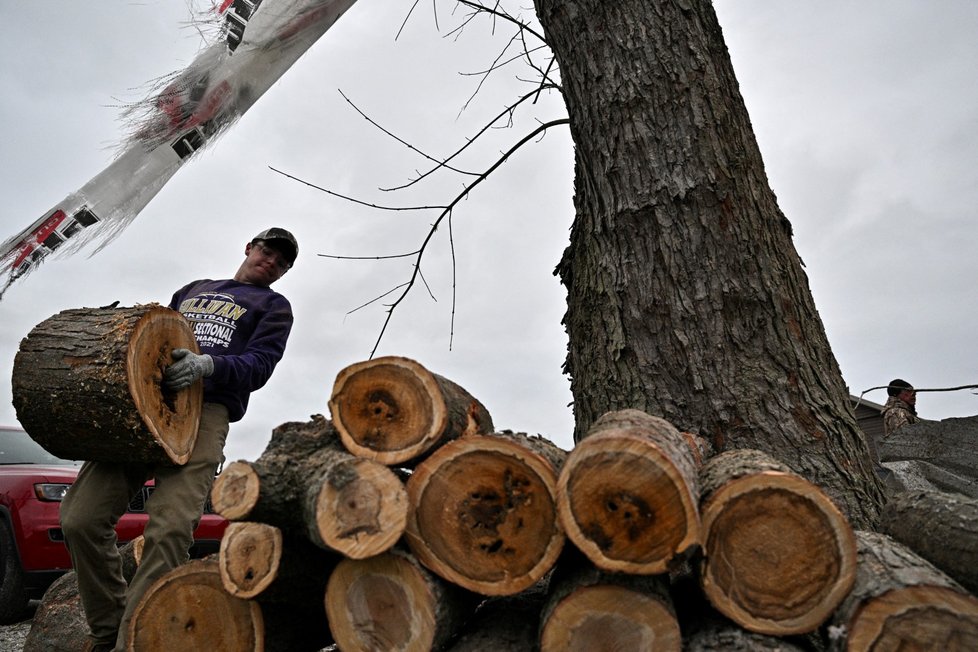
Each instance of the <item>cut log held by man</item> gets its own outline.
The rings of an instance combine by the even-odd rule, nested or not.
[[[179,392],[169,392],[160,386],[163,370],[172,362],[171,353],[174,349],[199,350],[189,324],[179,312],[154,304],[131,307],[68,309],[38,324],[21,343],[15,359],[12,382],[14,406],[23,428],[52,454],[68,459],[131,463],[135,462],[184,464],[194,449],[202,406],[202,386],[198,384]]]

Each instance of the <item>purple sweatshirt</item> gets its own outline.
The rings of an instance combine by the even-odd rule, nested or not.
[[[273,290],[232,280],[205,280],[193,281],[174,293],[169,306],[183,314],[190,322],[202,353],[211,355],[214,362],[214,373],[204,380],[204,401],[218,403],[227,406],[231,422],[239,421],[246,411],[250,393],[260,388],[269,380],[276,365],[283,355],[293,321],[291,306],[287,299]]]

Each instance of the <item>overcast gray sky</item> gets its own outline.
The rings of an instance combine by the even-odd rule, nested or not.
[[[425,235],[435,213],[379,212],[328,196],[271,172],[270,165],[332,190],[384,205],[441,204],[461,189],[461,178],[445,177],[400,197],[376,188],[404,183],[425,161],[367,124],[342,98],[340,90],[375,120],[434,156],[447,154],[525,88],[508,73],[497,74],[463,111],[480,78],[458,74],[483,70],[503,45],[485,23],[470,27],[460,39],[442,37],[456,24],[451,2],[439,2],[438,33],[429,3],[422,3],[398,40],[394,39],[410,2],[360,0],[220,141],[184,166],[125,232],[104,250],[51,261],[10,289],[0,305],[0,424],[14,424],[9,375],[18,344],[37,323],[66,308],[167,301],[176,288],[193,279],[232,276],[252,235],[270,225],[286,226],[297,235],[302,250],[296,266],[275,287],[292,300],[297,322],[284,360],[229,437],[227,459],[254,459],[262,452],[274,425],[323,412],[339,369],[368,357],[385,317],[380,303],[347,313],[407,279],[410,261],[335,261],[315,254],[375,256],[414,250]],[[921,388],[978,384],[974,341],[978,181],[978,38],[978,4],[971,0],[828,2],[813,3],[718,0],[715,4],[774,190],[789,220],[833,349],[852,394],[901,376]],[[567,343],[561,324],[566,292],[551,274],[567,241],[572,215],[572,145],[565,127],[517,154],[455,211],[452,227],[457,274],[453,281],[447,227],[440,230],[422,267],[435,299],[419,287],[396,312],[377,355],[407,355],[466,388],[486,405],[498,427],[542,434],[567,449],[572,446],[569,384],[560,371]],[[15,234],[106,167],[123,132],[118,104],[142,98],[148,81],[189,64],[200,45],[184,3],[166,1],[78,3],[66,0],[0,1],[0,240]],[[559,98],[551,95],[511,130],[496,130],[486,149],[463,164],[477,170],[536,123],[565,115]],[[978,396],[965,392],[920,395],[917,408],[925,418],[978,415]],[[456,297],[454,339],[450,346],[453,284]],[[876,390],[865,398],[882,403],[886,395]]]

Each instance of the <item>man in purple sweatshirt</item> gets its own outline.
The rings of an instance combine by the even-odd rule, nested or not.
[[[147,588],[163,574],[187,560],[195,528],[201,516],[216,473],[224,458],[223,450],[230,423],[242,419],[251,393],[266,384],[283,353],[294,320],[288,299],[269,288],[291,268],[298,254],[298,243],[291,233],[281,228],[266,229],[244,247],[245,258],[231,280],[197,280],[176,291],[169,304],[191,322],[201,354],[178,348],[172,351],[173,363],[164,370],[163,385],[177,392],[203,379],[204,403],[195,449],[186,465],[178,466],[85,462],[61,505],[61,522],[78,581],[79,592],[91,632],[92,650],[124,650],[132,613]],[[149,477],[155,477],[156,488],[146,507],[149,519],[144,531],[144,547],[137,571],[128,588],[123,576],[113,527],[127,507],[129,501]]]

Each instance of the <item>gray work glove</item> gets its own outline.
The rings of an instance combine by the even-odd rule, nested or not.
[[[210,355],[199,355],[182,348],[175,348],[171,353],[174,362],[165,369],[163,376],[163,383],[169,389],[175,391],[185,388],[204,377],[210,376],[214,371],[214,362]]]

